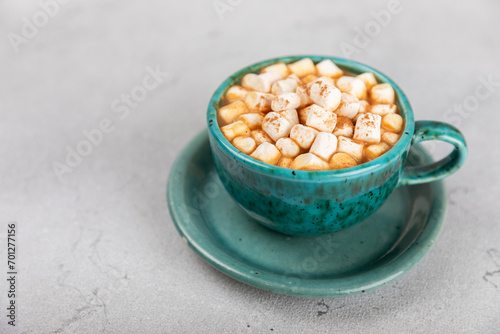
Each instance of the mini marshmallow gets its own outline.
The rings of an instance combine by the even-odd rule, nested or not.
[[[358,114],[354,116],[351,120],[352,120],[353,124],[357,124],[356,123],[358,119],[358,118],[363,114],[359,113]]]
[[[272,139],[262,130],[254,130],[252,131],[251,132],[251,136],[255,141],[257,145],[259,145],[265,142],[272,143],[273,143]]]
[[[300,78],[295,74],[291,74],[286,78],[288,79],[292,79],[296,81],[298,86],[300,86],[304,84]]]
[[[367,90],[364,81],[358,78],[354,77],[346,76],[341,76],[336,82],[336,86],[343,92],[348,93],[356,97],[361,100],[366,98],[367,94]]]
[[[396,113],[396,105],[384,104],[377,104],[375,105],[371,105],[369,108],[369,112],[382,116],[393,113]]]
[[[339,106],[336,111],[337,114],[341,116],[345,116],[351,118],[352,118],[358,114],[360,108],[360,104],[359,99],[352,95],[347,93],[342,93],[341,96],[341,101]]]
[[[251,129],[249,130],[253,130],[261,128],[261,124],[264,117],[264,114],[258,113],[249,113],[238,116],[238,120],[244,121],[243,122]]]
[[[320,132],[316,137],[311,147],[309,152],[316,155],[324,160],[328,161],[335,152],[337,148],[337,137],[330,133],[324,132]]]
[[[323,108],[315,104],[308,107],[306,123],[307,126],[314,128],[320,131],[327,132],[331,133],[334,129],[336,125],[337,119],[337,115],[332,111]]]
[[[330,160],[330,167],[333,169],[342,169],[356,166],[357,164],[356,160],[348,154],[344,153],[335,153]]]
[[[370,91],[370,96],[374,103],[381,104],[394,104],[395,102],[395,92],[393,88],[390,84],[385,83],[383,84],[378,84],[372,87]]]
[[[393,146],[396,144],[400,137],[400,135],[395,133],[389,132],[384,132],[381,137],[382,141],[388,144]]]
[[[379,142],[381,143],[371,145],[365,148],[365,156],[368,161],[369,161],[373,160],[377,158],[388,151],[391,147],[391,146],[384,142]]]
[[[320,77],[317,79],[321,79],[321,80],[331,83],[334,87],[335,85],[335,80],[333,78],[327,77]]]
[[[305,125],[307,120],[308,113],[310,109],[309,107],[305,107],[307,108],[303,108],[298,111],[299,123]]]
[[[269,72],[259,74],[259,78],[260,76],[266,83],[266,88],[267,86],[267,82],[269,86],[269,90],[265,92],[269,92],[272,84],[277,81],[283,79],[279,73],[273,71],[269,71]]]
[[[310,97],[305,86],[298,86],[296,90],[297,95],[300,97],[301,101],[300,107],[304,107],[309,105],[313,103],[313,102]]]
[[[310,84],[308,87],[309,95],[312,101],[316,104],[330,111],[336,110],[341,102],[341,91],[332,84],[327,81],[322,79],[318,79]]]
[[[365,100],[360,100],[359,103],[360,103],[360,107],[358,113],[359,114],[365,113],[368,112],[369,103]]]
[[[335,85],[335,80],[333,78],[324,76],[322,76],[318,78],[324,81],[326,81],[332,84],[333,85]]]
[[[365,113],[369,111],[370,110],[370,106],[368,102],[365,100],[360,100],[359,103],[360,103],[360,107],[358,113],[352,119],[353,122],[355,123],[359,117],[360,116]]]
[[[269,90],[266,90],[266,85],[270,83],[264,82],[263,78],[258,75],[258,74],[253,73],[249,73],[245,75],[244,75],[241,81],[241,85],[245,88],[251,90],[259,91],[264,92],[269,92],[270,88],[269,86]]]
[[[343,71],[331,60],[330,59],[326,59],[316,64],[317,73],[321,76],[323,76],[337,78],[343,75]]]
[[[290,123],[293,126],[297,124],[299,124],[299,118],[296,109],[287,109],[279,111],[277,113],[286,118]]]
[[[279,95],[284,93],[295,92],[298,86],[298,84],[296,80],[292,78],[287,78],[285,79],[276,81],[271,87],[271,90],[272,94]]]
[[[349,138],[342,136],[338,136],[337,139],[338,139],[338,143],[337,152],[341,152],[346,153],[356,160],[357,162],[361,162],[361,161],[363,157],[363,151],[364,145]]]
[[[250,73],[245,75],[242,79],[241,84],[244,88],[265,93],[270,92],[271,86],[275,81],[282,79],[280,74],[275,72],[269,72],[265,73],[259,74]]]
[[[292,127],[290,123],[286,118],[275,112],[269,112],[264,118],[262,122],[262,130],[266,132],[272,140],[276,141],[281,138],[288,136]]]
[[[236,122],[229,124],[225,126],[221,127],[221,131],[226,138],[230,141],[232,141],[235,137],[240,136],[249,136],[250,134],[250,130],[246,124],[244,122],[240,121],[236,121]]]
[[[304,58],[288,65],[289,70],[294,74],[295,74],[300,78],[304,77],[310,74],[315,74],[316,70],[315,66],[313,62],[310,58]]]
[[[263,143],[259,145],[255,151],[250,155],[251,157],[261,161],[272,165],[276,165],[281,157],[281,154],[279,150],[272,144],[267,142],[263,142]]]
[[[378,82],[374,74],[370,72],[366,72],[357,76],[357,78],[361,79],[365,84],[366,88],[368,91],[374,86],[378,84]]]
[[[263,69],[262,69],[261,73],[265,73],[272,72],[279,73],[282,78],[286,78],[289,74],[289,72],[288,68],[286,64],[282,62],[278,63],[276,63],[268,66]]]
[[[279,162],[278,165],[279,167],[286,168],[291,168],[291,164],[293,163],[293,158],[283,157],[282,157]]]
[[[290,138],[294,140],[302,149],[308,150],[311,146],[318,132],[316,129],[306,126],[299,124],[292,127],[290,134]]]
[[[338,116],[337,119],[337,123],[335,128],[333,132],[334,135],[338,136],[343,135],[341,136],[352,138],[354,131],[354,126],[350,118],[349,118],[345,116]]]
[[[271,104],[271,109],[274,111],[279,111],[287,109],[294,109],[299,107],[301,103],[301,99],[298,94],[294,93],[284,93],[274,97]]]
[[[247,94],[248,94],[248,90],[238,85],[234,85],[228,89],[225,96],[228,101],[243,100],[244,100]]]
[[[257,146],[255,141],[253,138],[249,137],[237,136],[239,137],[235,137],[232,143],[237,149],[246,154],[249,154],[253,152]]]
[[[366,113],[361,115],[357,120],[353,138],[368,143],[372,144],[380,142],[380,132],[381,116],[374,114],[370,113]]]
[[[320,84],[323,83],[331,83],[331,79],[332,81],[333,79],[325,77],[317,77],[315,80],[310,82],[306,84],[305,85],[307,89],[307,92],[309,92],[310,88],[314,82],[315,84],[316,82]]]
[[[281,138],[276,141],[276,147],[279,149],[283,156],[291,158],[294,158],[300,154],[300,150],[301,150],[298,144],[292,139],[288,137],[283,137],[285,138]]]
[[[226,124],[232,123],[232,122],[236,120],[239,116],[249,112],[249,111],[246,105],[241,101],[236,101],[224,106],[219,109],[219,114],[222,121]]]
[[[311,153],[306,153],[296,157],[291,165],[291,169],[302,170],[309,170],[311,171],[326,170],[330,169],[330,165],[326,162],[319,158],[315,155]]]
[[[386,129],[393,132],[399,132],[402,130],[403,124],[403,119],[400,115],[395,113],[391,113],[383,117],[381,125]]]
[[[306,84],[307,84],[314,81],[318,79],[318,76],[314,75],[315,74],[311,74],[309,75],[308,75],[302,78],[302,81]]]
[[[271,105],[274,95],[265,93],[257,92],[249,92],[245,99],[245,103],[249,110],[257,112],[267,112],[271,110]]]

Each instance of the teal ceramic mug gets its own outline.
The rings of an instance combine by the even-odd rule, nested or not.
[[[332,233],[345,229],[358,223],[378,209],[397,186],[418,184],[439,180],[455,172],[466,161],[467,149],[463,135],[454,127],[446,123],[434,121],[414,121],[413,111],[407,98],[399,86],[384,74],[366,65],[353,61],[339,58],[319,56],[292,56],[267,60],[247,67],[237,72],[222,83],[213,95],[209,103],[207,117],[210,143],[216,168],[223,185],[237,203],[252,217],[269,228],[288,235],[315,235]],[[271,64],[278,62],[290,63],[308,57],[316,63],[325,59],[330,59],[345,71],[354,74],[373,71],[379,82],[391,84],[395,89],[401,114],[405,121],[405,127],[401,137],[394,147],[380,157],[369,162],[348,169],[321,171],[303,171],[287,169],[267,164],[252,158],[236,149],[222,134],[217,119],[217,110],[227,89],[240,81],[245,74],[254,73]],[[425,140],[440,140],[452,144],[455,148],[448,156],[433,164],[415,167],[404,166],[411,145]]]

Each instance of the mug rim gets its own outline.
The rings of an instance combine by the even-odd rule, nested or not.
[[[356,61],[337,57],[314,55],[300,55],[273,58],[258,62],[241,69],[230,76],[216,89],[209,102],[207,113],[207,123],[209,132],[226,154],[233,157],[240,163],[257,172],[268,174],[278,177],[296,180],[309,180],[342,179],[346,177],[358,176],[370,172],[374,172],[385,168],[401,156],[409,147],[414,134],[415,124],[412,108],[407,97],[402,90],[391,78],[372,67]],[[254,73],[269,65],[278,62],[290,63],[303,58],[310,58],[315,63],[326,59],[330,59],[343,70],[355,74],[360,74],[366,72],[373,72],[380,83],[389,83],[395,89],[397,101],[402,116],[405,121],[405,126],[397,143],[388,151],[381,156],[371,161],[352,167],[343,169],[318,171],[294,170],[265,163],[253,158],[234,147],[223,135],[218,124],[217,109],[228,88],[240,81],[243,76],[248,73]]]

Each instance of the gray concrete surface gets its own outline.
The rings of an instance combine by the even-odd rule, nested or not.
[[[500,3],[495,1],[403,1],[381,26],[373,13],[391,8],[388,1],[130,1],[70,1],[46,7],[35,1],[0,1],[0,269],[0,333],[300,333],[500,333],[500,237],[499,212],[500,116],[500,44],[498,39]],[[241,284],[211,268],[183,243],[171,222],[165,200],[166,181],[173,160],[191,138],[205,127],[206,104],[217,85],[232,72],[258,60],[277,56],[309,53],[344,56],[369,64],[390,75],[405,90],[415,108],[416,118],[449,121],[461,129],[469,142],[470,156],[462,170],[446,180],[450,208],[441,236],[427,257],[400,280],[370,293],[338,299],[303,299],[273,294]],[[7,326],[7,223],[17,222],[17,326]],[[90,154],[55,173],[53,162],[64,164],[68,151],[79,146]],[[100,128],[108,131],[97,144],[86,148],[84,132]],[[143,100],[126,107],[121,95],[147,93]],[[158,85],[146,76],[157,68],[169,75],[158,75]],[[448,149],[440,145],[432,147],[437,157]],[[372,29],[364,42],[358,35],[366,29]],[[144,79],[150,90],[141,89]],[[485,87],[484,80],[495,83]]]

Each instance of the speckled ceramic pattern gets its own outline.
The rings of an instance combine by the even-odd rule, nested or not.
[[[379,81],[390,83],[396,91],[398,104],[405,121],[405,127],[401,138],[391,150],[382,156],[372,161],[355,167],[342,170],[320,171],[298,171],[265,164],[240,152],[224,138],[217,123],[217,108],[225,91],[245,74],[258,71],[269,64],[281,61],[288,63],[307,56],[298,56],[273,59],[250,66],[238,72],[225,81],[215,92],[210,102],[207,115],[210,142],[216,168],[225,188],[247,213],[264,225],[274,230],[290,235],[316,235],[332,233],[348,228],[361,221],[379,208],[393,191],[398,184],[413,184],[438,180],[457,170],[464,161],[466,156],[465,142],[458,130],[451,126],[440,122],[415,123],[411,107],[403,91],[389,78],[375,69],[353,61],[331,57],[309,56],[315,63],[324,59],[331,59],[346,71],[352,73],[373,72]],[[403,166],[411,143],[430,139],[441,139],[453,144],[457,147],[450,156],[438,164],[429,167],[415,168],[408,172],[403,172]],[[414,137],[415,125],[418,129],[418,137]]]
[[[451,144],[456,147],[450,154],[441,160],[431,164],[418,164],[414,167],[405,167],[401,178],[398,185],[409,185],[430,182],[441,179],[457,171],[464,163],[467,157],[467,148],[465,140],[462,134],[453,126],[446,123],[434,121],[417,121],[415,127],[415,133],[412,140],[412,145],[427,140],[441,140]]]
[[[444,187],[441,181],[421,185],[398,187],[379,210],[357,225],[334,234],[319,236],[287,236],[264,227],[248,216],[225,190],[217,174],[210,151],[207,133],[203,131],[182,151],[171,171],[168,186],[168,204],[172,218],[179,232],[188,245],[210,264],[233,278],[259,288],[285,294],[310,297],[334,297],[365,292],[384,285],[404,274],[426,254],[437,238],[446,214],[446,197]],[[417,144],[410,152],[407,163],[428,163],[431,159]]]

